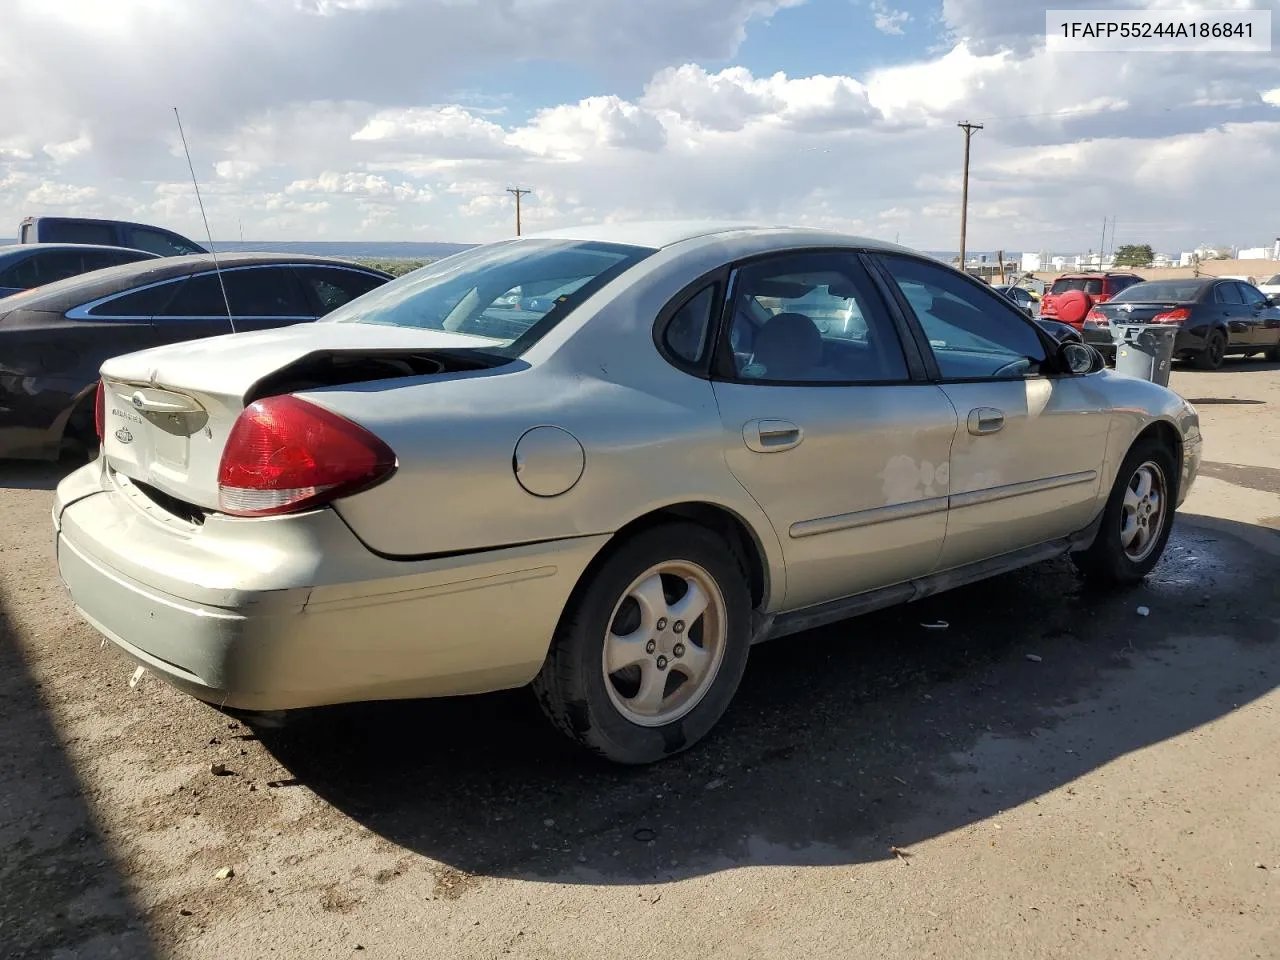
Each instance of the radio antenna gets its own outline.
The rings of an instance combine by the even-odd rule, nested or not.
[[[175,105],[174,111],[182,143],[188,164],[197,200],[206,231],[207,238],[229,323],[232,333],[236,332],[235,325],[209,224],[201,196],[188,145],[182,125],[178,109]]]

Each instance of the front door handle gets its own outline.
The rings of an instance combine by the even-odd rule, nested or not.
[[[752,420],[744,425],[743,432],[744,441],[748,448],[756,452],[765,453],[777,452],[793,448],[799,444],[803,438],[803,431],[799,426],[789,421],[773,419]]]
[[[998,432],[1003,428],[1005,420],[1003,411],[990,407],[979,407],[970,411],[967,420],[967,428],[969,433],[976,436],[991,434]]]

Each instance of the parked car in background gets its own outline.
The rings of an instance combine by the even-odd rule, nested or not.
[[[1280,272],[1271,276],[1257,285],[1258,289],[1269,296],[1280,296]]]
[[[1039,316],[1040,310],[1039,300],[1031,294],[1032,293],[1019,285],[1005,284],[992,286],[995,291],[1007,297],[1031,317]]]
[[[204,247],[172,231],[155,226],[116,220],[45,216],[24,218],[19,229],[19,243],[70,243],[112,246],[143,250],[161,256],[182,256],[207,252]]]
[[[1221,366],[1225,357],[1232,354],[1247,356],[1265,354],[1269,359],[1280,361],[1280,306],[1252,285],[1237,280],[1207,277],[1150,281],[1129,287],[1106,303],[1092,308],[1089,318],[1096,328],[1106,330],[1118,323],[1177,325],[1174,359],[1190,359],[1200,369],[1215,369]]]
[[[46,284],[108,267],[154,258],[158,255],[142,251],[123,248],[73,244],[22,245],[0,246],[0,299]]]
[[[179,688],[227,709],[280,710],[362,700],[471,694],[530,684],[549,719],[571,738],[614,762],[650,763],[698,743],[729,707],[753,644],[1070,553],[1084,574],[1103,584],[1134,584],[1154,568],[1197,471],[1202,443],[1195,409],[1167,388],[1105,371],[1096,353],[1077,342],[1060,343],[985,283],[901,246],[819,231],[699,224],[616,224],[490,243],[427,266],[355,300],[319,322],[116,356],[101,367],[102,456],[61,481],[53,510],[60,573],[80,613],[131,658]],[[498,297],[553,280],[574,288],[519,329]],[[860,318],[823,333],[826,320]]]
[[[241,254],[221,257],[221,285],[210,256],[156,258],[64,280],[0,300],[0,458],[55,458],[69,447],[95,446],[93,395],[100,365],[111,356],[153,346],[214,336],[233,331],[222,289],[224,283],[236,331],[250,331],[311,321],[388,281],[391,275],[339,260],[287,255]],[[203,348],[184,344],[182,350],[196,357]]]
[[[1041,299],[1040,315],[1049,319],[1056,319],[1080,328],[1090,309],[1096,304],[1106,302],[1123,290],[1134,284],[1142,282],[1143,278],[1135,274],[1116,272],[1099,272],[1093,273],[1065,274],[1056,278],[1048,291]]]

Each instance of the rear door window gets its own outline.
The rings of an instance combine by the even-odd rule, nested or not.
[[[33,259],[38,262],[39,283],[43,285],[82,274],[84,272],[83,257],[79,252],[65,251],[37,254]]]
[[[1214,296],[1215,302],[1221,304],[1238,305],[1244,302],[1235,283],[1220,283],[1215,287]]]
[[[289,266],[269,266],[223,271],[227,296],[233,315],[238,317],[311,318],[315,315],[308,307],[301,284]],[[216,288],[217,282],[216,275],[211,275]],[[225,314],[225,307],[218,311]]]
[[[217,276],[213,272],[187,278],[172,299],[159,314],[167,318],[176,319],[226,317],[227,309]]]
[[[386,282],[382,277],[358,271],[337,268],[304,266],[294,268],[297,275],[314,300],[321,316],[343,305]]]

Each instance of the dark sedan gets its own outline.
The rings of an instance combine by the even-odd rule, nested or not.
[[[1107,302],[1095,305],[1086,318],[1095,329],[1110,337],[1110,328],[1118,324],[1165,324],[1178,326],[1174,351],[1174,359],[1189,359],[1200,369],[1218,369],[1227,355],[1251,356],[1264,353],[1268,359],[1280,361],[1280,305],[1249,283],[1237,280],[1200,277],[1184,279],[1147,281],[1128,287]],[[1086,322],[1085,341],[1090,342],[1090,324]]]
[[[0,300],[0,458],[53,459],[66,450],[95,444],[93,398],[100,365],[110,357],[158,345],[241,331],[278,327],[313,320],[392,279],[389,274],[340,260],[294,255],[238,254],[219,257],[221,282],[210,255],[159,258],[103,270],[50,284]]]
[[[157,259],[158,255],[150,252],[118,247],[77,244],[46,243],[0,246],[0,299],[47,284],[101,269],[144,260]]]

